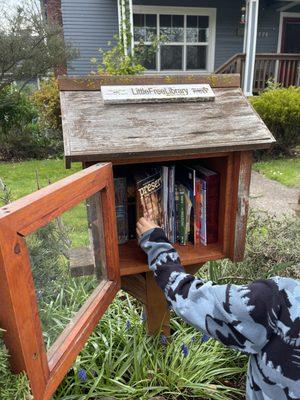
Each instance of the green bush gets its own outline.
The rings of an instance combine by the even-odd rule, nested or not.
[[[60,155],[62,151],[62,147],[61,133],[58,136],[57,129],[43,126],[39,123],[38,116],[38,112],[33,102],[28,94],[18,91],[16,87],[12,85],[0,91],[0,159],[5,160],[18,160],[32,158],[42,158]]]
[[[46,128],[56,130],[60,132],[62,137],[62,130],[61,113],[60,102],[59,89],[57,80],[53,77],[42,81],[40,89],[34,92],[32,96],[33,103],[34,103],[38,111],[39,115],[39,119],[40,125]]]
[[[268,89],[258,96],[255,96],[250,99],[253,106],[275,137],[277,141],[276,145],[272,149],[278,152],[278,150],[287,154],[291,154],[291,148],[300,144],[300,87],[290,87],[286,88]]]
[[[5,346],[0,336],[0,400],[29,400],[33,399],[30,392],[28,381],[25,374],[14,375],[10,372],[9,361],[9,355]]]

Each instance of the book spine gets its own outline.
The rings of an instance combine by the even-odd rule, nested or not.
[[[168,211],[169,231],[169,239],[171,243],[175,243],[176,239],[175,234],[175,191],[174,187],[175,183],[175,166],[171,166],[170,168],[169,166],[169,183],[168,188],[169,186],[168,199]]]
[[[115,193],[115,197],[116,217],[117,221],[118,243],[121,244],[128,242],[128,226],[127,203],[127,191],[126,178],[114,178]]]
[[[201,222],[200,237],[200,241],[202,245],[207,245],[207,230],[206,211],[206,181],[202,179],[201,180]]]
[[[195,192],[194,213],[194,242],[195,246],[200,244],[200,239],[201,219],[201,183],[199,178],[196,178],[195,183]]]
[[[219,202],[219,186],[220,182],[219,179],[219,175],[215,175],[207,178],[207,210],[206,214],[207,222],[207,244],[213,243],[218,241],[218,224]]]
[[[176,184],[174,189],[175,191],[175,233],[174,231],[175,238],[175,242],[179,242],[179,219],[180,221],[179,212],[179,190],[177,185]]]
[[[168,186],[168,172],[169,168],[163,165],[162,170],[163,186],[162,190],[163,196],[162,206],[163,212],[163,227],[165,231],[167,237],[169,238],[169,232],[168,213],[168,191],[169,193]]]
[[[178,215],[179,219],[178,224],[178,235],[179,243],[182,245],[186,245],[185,238],[186,223],[185,218],[185,193],[184,189],[180,188],[179,191],[178,211]]]

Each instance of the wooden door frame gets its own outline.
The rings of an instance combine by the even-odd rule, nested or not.
[[[282,52],[283,40],[283,31],[285,19],[286,20],[300,19],[300,13],[298,12],[280,12],[279,28],[278,35],[278,40],[277,53],[281,53]]]
[[[52,395],[72,364],[103,314],[120,288],[120,280],[118,248],[112,167],[111,163],[97,164],[5,206],[0,209],[0,326],[5,330],[4,339],[11,356],[11,365],[14,372],[25,371],[29,379],[34,400],[48,400]],[[106,256],[106,270],[107,276],[97,287],[70,323],[47,352],[43,341],[43,337],[29,255],[25,240],[27,236],[81,202],[99,193],[99,209],[102,214],[102,225],[98,227],[103,230],[104,244]]]

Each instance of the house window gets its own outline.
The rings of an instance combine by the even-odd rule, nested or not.
[[[161,41],[155,54],[148,55],[144,65],[148,70],[159,71],[203,71],[212,72],[214,68],[215,25],[216,17],[216,10],[212,8],[208,9],[174,7],[171,9],[167,7],[135,6],[134,9],[133,22],[134,28],[133,32],[135,46],[142,41],[146,47],[150,48],[152,41],[158,37]]]

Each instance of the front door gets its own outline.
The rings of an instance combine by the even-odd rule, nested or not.
[[[289,54],[300,53],[300,17],[284,17],[282,21],[281,42],[281,53]],[[284,86],[297,85],[299,78],[299,63],[295,60],[284,60],[280,62],[280,67],[279,71],[280,75],[280,81]]]
[[[288,17],[290,18],[283,18],[282,31],[281,53],[300,53],[300,39],[299,41],[300,33],[300,18],[293,18]]]

